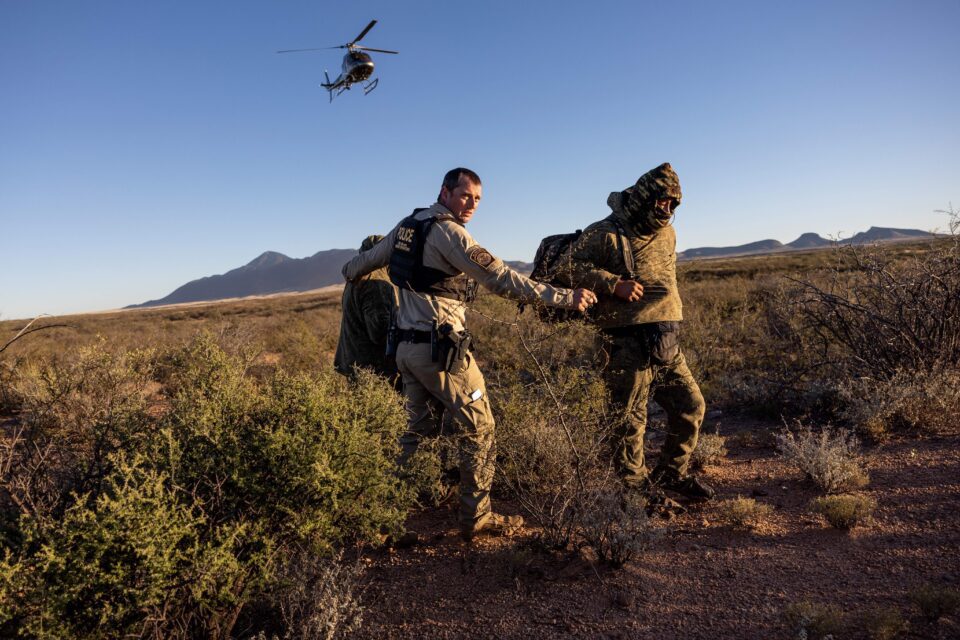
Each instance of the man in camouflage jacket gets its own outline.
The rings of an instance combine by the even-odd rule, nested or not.
[[[587,227],[571,247],[568,258],[557,273],[562,283],[592,289],[599,299],[592,316],[609,341],[610,361],[604,374],[617,420],[615,467],[627,486],[645,490],[661,487],[691,498],[710,499],[714,490],[686,472],[690,456],[696,445],[705,410],[703,398],[677,342],[683,312],[676,279],[675,229],[669,222],[682,197],[678,176],[669,164],[665,163],[641,176],[634,185],[621,192],[611,193],[607,201],[613,212],[608,217]],[[669,430],[656,468],[649,473],[644,460],[644,435],[647,419],[647,404],[651,397],[666,410]]]
[[[342,315],[339,340],[334,362],[335,370],[350,377],[356,367],[367,368],[389,379],[400,390],[399,376],[394,359],[386,356],[386,344],[391,316],[397,304],[396,288],[390,281],[386,268],[380,268],[353,282],[346,282],[342,297]],[[371,250],[384,236],[374,235],[364,239],[360,249],[361,253]]]

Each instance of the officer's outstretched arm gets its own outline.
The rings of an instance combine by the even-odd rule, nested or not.
[[[513,270],[486,249],[475,243],[465,230],[444,226],[446,250],[443,255],[453,267],[474,279],[483,287],[498,295],[526,302],[541,301],[547,305],[571,308],[574,304],[573,291],[534,281]]]
[[[347,281],[354,281],[363,276],[368,274],[377,269],[388,265],[396,237],[396,227],[385,238],[370,249],[359,254],[346,263],[342,269],[342,273]]]

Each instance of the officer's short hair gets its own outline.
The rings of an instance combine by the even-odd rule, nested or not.
[[[481,180],[477,173],[467,168],[459,167],[447,172],[443,179],[442,186],[449,191],[453,191],[459,184],[461,177],[464,176],[473,183],[477,185],[482,185]]]

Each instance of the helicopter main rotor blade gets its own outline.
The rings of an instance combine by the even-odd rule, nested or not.
[[[384,53],[393,54],[398,54],[398,51],[386,50],[374,48],[370,48],[356,45],[352,48],[355,49],[369,51]]]
[[[337,46],[333,47],[313,48],[302,49],[282,50],[277,51],[277,53],[297,52],[316,51],[328,50],[330,49],[345,48],[345,46]]]
[[[370,22],[362,32],[349,44],[352,45],[361,40],[373,27],[377,22],[375,19]]]

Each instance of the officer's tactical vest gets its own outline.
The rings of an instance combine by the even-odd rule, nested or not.
[[[454,216],[444,215],[415,220],[415,216],[425,209],[415,209],[413,213],[400,223],[391,255],[389,267],[390,281],[398,287],[425,294],[469,302],[475,297],[476,283],[464,274],[453,276],[441,270],[428,267],[423,265],[423,251],[427,235],[438,220],[455,220]]]

